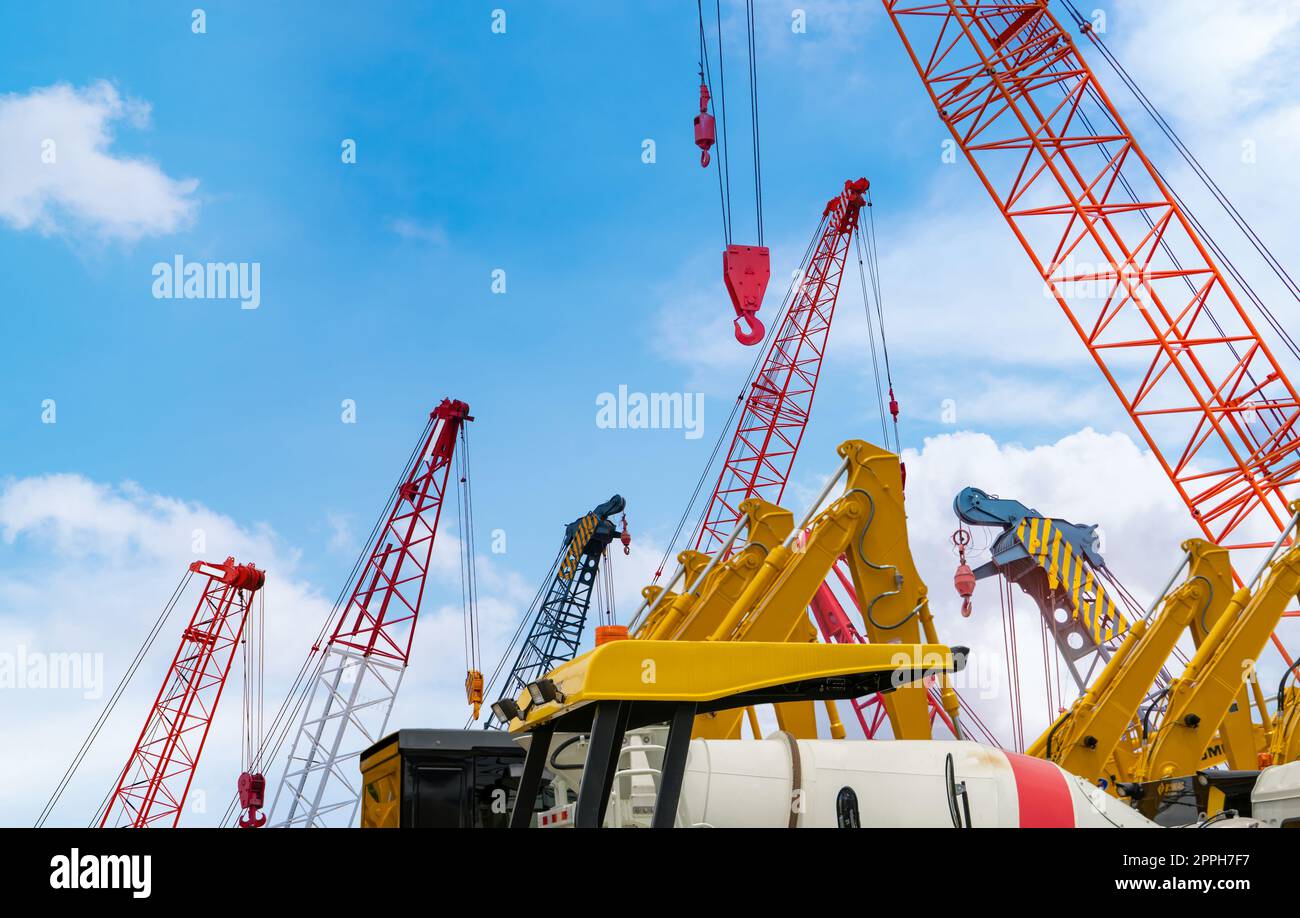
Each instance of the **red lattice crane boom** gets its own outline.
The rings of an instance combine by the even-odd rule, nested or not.
[[[697,551],[712,552],[723,546],[741,519],[740,504],[753,496],[779,504],[806,429],[849,252],[869,187],[867,179],[846,181],[842,192],[827,203],[803,274],[795,288],[792,300],[754,378],[695,541]],[[811,609],[826,642],[857,643],[864,641],[830,588],[824,585]],[[868,739],[875,736],[883,721],[882,708],[875,697],[854,701],[854,710]],[[940,718],[953,730],[953,724],[932,694],[931,719]]]
[[[1055,299],[1208,539],[1236,551],[1240,574],[1248,550],[1270,547],[1290,518],[1283,490],[1296,484],[1300,465],[1300,397],[1186,212],[1143,151],[1069,35],[1042,0],[1015,3],[1004,0],[882,0],[935,107]],[[1289,664],[1292,657],[1276,634],[1273,642]]]
[[[382,737],[409,658],[458,438],[463,440],[465,423],[472,420],[465,402],[445,398],[434,410],[398,486],[390,509],[354,582],[348,603],[342,606],[331,635],[323,651],[309,687],[301,719],[272,808],[275,825],[289,827],[353,826],[360,794],[355,755]]]
[[[265,573],[250,564],[237,565],[232,556],[219,564],[197,561],[190,565],[191,572],[206,576],[205,585],[141,733],[105,809],[100,827],[145,827],[163,825],[177,825],[236,652],[240,644],[255,593],[265,584]]]

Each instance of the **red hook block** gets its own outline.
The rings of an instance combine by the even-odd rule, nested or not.
[[[765,332],[764,324],[755,316],[762,304],[770,277],[770,253],[768,247],[758,246],[728,245],[723,254],[723,267],[725,284],[737,316],[735,323],[735,334],[738,341],[747,346],[755,345],[763,339]]]

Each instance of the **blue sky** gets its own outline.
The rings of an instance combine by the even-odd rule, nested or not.
[[[234,546],[210,545],[214,560],[245,548],[286,568],[285,613],[276,636],[286,669],[296,667],[356,551],[430,408],[447,394],[470,402],[479,552],[493,528],[508,533],[509,552],[487,560],[497,589],[488,638],[506,633],[552,557],[564,523],[619,491],[639,549],[619,580],[620,596],[633,597],[672,529],[753,355],[732,341],[718,262],[722,245],[714,174],[700,169],[690,130],[697,92],[695,10],[685,3],[456,3],[208,4],[206,34],[191,33],[190,2],[11,4],[0,15],[0,106],[62,84],[82,99],[105,83],[120,106],[101,151],[117,161],[144,161],[183,211],[130,231],[55,196],[35,224],[7,213],[0,174],[1,478],[11,494],[0,547],[0,638],[65,648],[83,633],[113,682],[180,571],[175,552],[150,546],[140,519],[165,519],[179,533],[201,515]],[[1041,448],[1039,469],[1078,470],[1080,431],[1125,437],[1132,432],[966,166],[941,162],[943,131],[878,4],[864,0],[809,0],[807,34],[792,34],[787,4],[758,4],[766,234],[775,265],[768,317],[826,202],[850,176],[872,179],[905,448],[963,432],[985,436],[965,467],[934,472],[936,508],[963,484],[1042,488],[1022,499],[1046,511],[1111,523],[1121,544],[1189,536],[1143,457],[1066,482],[1018,461]],[[1208,17],[1166,32],[1140,4],[1106,4],[1118,45],[1211,161],[1227,163],[1220,179],[1268,226],[1270,197],[1295,188],[1283,152],[1295,126],[1287,55],[1296,42],[1294,3],[1220,10],[1245,38],[1209,77],[1189,63],[1225,24]],[[793,484],[791,502],[801,507],[832,463],[835,443],[879,430],[854,272],[847,280],[822,386]],[[155,300],[151,267],[179,253],[188,259],[261,263],[261,308],[246,311],[230,300]],[[705,393],[705,435],[692,441],[679,430],[602,430],[595,425],[596,397],[623,384],[636,391]],[[63,766],[94,707],[75,698],[42,696],[58,742],[47,767]],[[462,671],[428,666],[423,698],[400,716],[434,719],[456,709]],[[924,572],[946,595],[948,518],[918,509],[927,524]],[[0,804],[0,820],[21,822],[46,783],[15,764],[4,772],[25,783]],[[1254,173],[1232,168],[1236,139],[1223,121],[1270,139]],[[738,243],[751,227],[746,183],[733,177]],[[39,507],[17,513],[14,488],[41,485]],[[725,4],[731,62],[741,55],[734,4]],[[460,602],[451,578],[430,595],[439,610]],[[1116,508],[1115,490],[1140,479],[1152,485]],[[131,733],[147,702],[125,703],[121,730]],[[942,399],[958,398],[959,424],[940,422]],[[1188,102],[1189,79],[1225,90]],[[506,6],[507,33],[491,32],[492,8]],[[57,401],[57,424],[41,424],[42,400]],[[357,424],[340,423],[342,400],[356,401]],[[341,163],[340,143],[356,140],[357,163]],[[506,271],[507,293],[491,293],[492,270]],[[643,140],[655,140],[656,162],[642,162]],[[153,692],[157,675],[144,674],[139,697]]]

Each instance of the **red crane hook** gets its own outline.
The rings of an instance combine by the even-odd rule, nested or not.
[[[630,550],[631,538],[628,526],[626,515],[624,514],[621,521],[622,528],[619,537],[625,555],[630,555]]]
[[[715,118],[707,111],[710,95],[701,70],[699,112],[694,119],[695,135],[695,143],[701,150],[701,167],[706,168],[710,165],[711,159],[709,151],[716,141],[716,133]]]
[[[971,598],[976,584],[976,577],[966,561],[966,546],[970,544],[971,537],[969,532],[963,528],[959,528],[953,533],[952,540],[959,553],[959,562],[954,575],[954,587],[962,599],[961,616],[969,618],[973,611]]]
[[[770,250],[763,246],[727,245],[723,255],[724,282],[737,316],[734,323],[736,339],[743,345],[752,346],[763,340],[766,328],[756,315],[762,304],[770,276]]]
[[[238,779],[238,791],[241,808],[245,811],[239,816],[238,825],[242,828],[261,828],[267,823],[267,815],[258,811],[264,806],[266,779],[261,773],[243,772]]]

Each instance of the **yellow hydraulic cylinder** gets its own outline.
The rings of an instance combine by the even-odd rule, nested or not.
[[[1290,686],[1284,692],[1277,712],[1269,750],[1269,758],[1274,765],[1300,761],[1300,687]]]
[[[1202,613],[1194,616],[1189,626],[1194,646],[1199,648],[1214,625],[1224,613],[1235,590],[1232,571],[1227,550],[1203,540],[1193,539],[1183,544],[1193,557],[1189,577],[1203,576],[1212,588],[1212,597]],[[1216,752],[1220,752],[1232,769],[1247,770],[1257,767],[1258,737],[1251,718],[1249,686],[1242,685],[1240,692],[1220,725]]]

